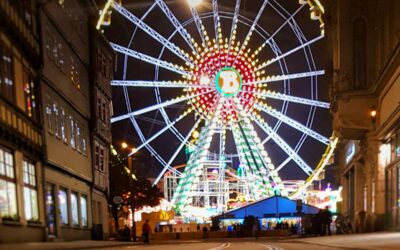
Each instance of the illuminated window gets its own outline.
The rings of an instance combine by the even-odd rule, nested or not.
[[[54,133],[57,138],[61,139],[61,134],[60,117],[59,107],[58,105],[55,101],[53,104],[53,110],[52,115],[53,113],[54,126]]]
[[[87,153],[87,147],[86,136],[86,132],[84,128],[82,126],[81,129],[81,140],[82,148],[82,152],[85,156]]]
[[[11,48],[7,47],[2,43],[0,41],[0,94],[10,101],[15,102],[14,76],[13,65],[13,59],[11,51]]]
[[[68,201],[67,190],[61,187],[58,193],[59,212],[60,214],[60,221],[62,225],[67,225],[69,224],[68,207]]]
[[[83,227],[87,227],[88,226],[88,222],[87,205],[87,197],[85,195],[81,195],[80,199],[81,217],[81,224]]]
[[[66,132],[66,130],[65,111],[61,106],[60,109],[60,118],[59,116],[60,124],[60,129],[62,141],[67,144],[68,144],[68,138]]]
[[[70,196],[71,200],[71,211],[72,223],[74,226],[78,226],[79,224],[79,216],[78,201],[78,197],[77,193],[73,192],[72,191]]]
[[[72,116],[69,116],[70,132],[70,141],[71,147],[75,149],[76,148],[76,144],[75,129],[75,124],[74,120]]]
[[[1,200],[0,207],[0,216],[4,219],[18,220],[18,218],[16,192],[15,174],[14,173],[15,169],[13,156],[11,151],[4,148],[0,147],[0,202]]]
[[[33,79],[33,76],[29,73],[29,69],[25,68],[24,66],[23,73],[23,88],[25,100],[25,110],[29,117],[30,117],[35,120],[39,119],[38,118],[37,116],[37,112],[36,108],[37,108],[35,91],[36,91],[35,87],[35,83]]]
[[[78,152],[81,152],[82,148],[81,139],[82,141],[81,134],[81,128],[79,123],[77,122],[75,122],[75,136],[76,136],[75,140],[76,148]]]
[[[54,125],[52,116],[53,111],[52,110],[52,102],[49,96],[46,96],[45,103],[45,110],[46,120],[48,128],[48,132],[52,134],[54,133]]]
[[[39,218],[38,205],[37,189],[36,176],[35,165],[25,160],[23,162],[23,180],[24,186],[23,190],[24,198],[24,204],[25,216],[26,220],[31,221],[38,221]]]

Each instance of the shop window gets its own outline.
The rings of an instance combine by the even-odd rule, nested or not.
[[[1,95],[10,101],[13,102],[15,101],[15,93],[13,65],[13,59],[11,51],[11,48],[10,48],[6,46],[0,41],[0,91]]]
[[[87,199],[86,195],[81,195],[80,199],[81,217],[81,224],[83,227],[87,227],[88,226],[88,222],[87,205]]]
[[[77,193],[73,192],[72,191],[70,196],[71,200],[71,208],[72,224],[75,226],[79,226],[79,214],[78,201],[78,197]]]
[[[31,221],[38,221],[39,219],[38,204],[37,187],[36,176],[35,165],[28,161],[24,160],[23,163],[23,180],[24,186],[23,190],[24,200],[24,204],[25,216],[26,220]]]
[[[62,225],[67,225],[69,224],[68,207],[68,201],[67,190],[61,187],[58,193],[59,209],[60,217],[60,221]]]
[[[0,204],[0,215],[3,219],[12,220],[18,220],[16,192],[15,170],[14,161],[13,157],[12,152],[4,148],[0,147],[0,199],[1,203]]]

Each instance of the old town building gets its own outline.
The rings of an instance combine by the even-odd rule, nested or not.
[[[40,54],[35,4],[29,0],[20,1],[0,1],[0,144],[0,242],[23,240],[42,240],[45,223],[45,215],[43,195],[43,167],[44,153],[38,93],[39,82]]]
[[[400,1],[394,0],[379,1],[363,0],[348,1],[344,0],[339,0],[328,3],[328,21],[333,51],[333,81],[330,92],[333,127],[341,142],[337,151],[338,167],[337,171],[343,190],[343,200],[341,206],[341,213],[349,215],[357,232],[371,231],[400,228],[400,95],[400,15]]]
[[[107,201],[108,179],[108,155],[111,138],[110,125],[111,107],[111,94],[110,83],[113,67],[113,55],[108,43],[94,27],[98,14],[94,1],[71,0],[67,1],[3,0],[0,4],[0,183],[0,243],[30,241],[91,239],[93,235],[98,239],[103,239],[108,233],[108,205]]]
[[[109,165],[109,150],[111,142],[111,128],[110,119],[112,114],[111,93],[111,87],[110,83],[113,73],[114,57],[114,53],[107,41],[97,30],[93,29],[91,31],[91,77],[92,81],[91,90],[91,96],[92,118],[90,123],[92,139],[93,186],[92,193],[93,224],[95,228],[95,238],[100,239],[108,236],[109,232],[108,215],[108,203],[107,198],[109,175],[108,167]]]

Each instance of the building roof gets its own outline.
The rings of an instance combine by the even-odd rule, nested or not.
[[[298,215],[296,207],[296,200],[291,200],[285,197],[279,196],[273,196],[247,205],[236,209],[231,210],[219,216],[223,218],[232,218],[241,219],[245,217],[250,215],[261,218],[270,218],[289,217],[293,217]],[[309,205],[302,203],[302,213],[307,214],[314,214],[318,213],[319,208]]]

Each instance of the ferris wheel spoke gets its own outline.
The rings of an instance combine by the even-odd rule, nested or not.
[[[273,63],[278,61],[300,50],[318,41],[324,37],[324,35],[319,35],[319,36],[311,40],[300,45],[293,49],[286,52],[285,53],[278,56],[263,63],[255,70],[258,71],[272,64]]]
[[[277,119],[307,135],[317,140],[326,145],[330,144],[330,140],[309,128],[298,122],[278,111],[270,107],[260,104],[255,104],[254,107],[259,110],[264,112]]]
[[[159,131],[148,139],[144,141],[141,145],[135,148],[132,152],[128,154],[128,158],[129,157],[144,147],[150,143],[158,137],[168,130],[173,126],[184,118],[194,110],[190,109],[181,114],[177,119],[176,119],[168,124],[168,125],[164,127]]]
[[[220,47],[220,43],[219,42],[222,38],[221,29],[219,12],[218,11],[218,1],[216,0],[212,0],[213,11],[214,23],[214,27],[216,44],[219,51]]]
[[[213,90],[209,91],[207,91],[202,93],[189,96],[181,97],[174,99],[169,100],[162,103],[161,103],[148,107],[135,111],[131,112],[127,114],[118,116],[111,119],[111,123],[112,123],[126,119],[130,117],[140,115],[149,112],[175,104],[189,100],[198,96],[204,95],[213,92]]]
[[[234,16],[233,16],[231,29],[228,43],[228,47],[227,54],[230,54],[232,44],[233,44],[236,37],[236,32],[240,7],[241,0],[236,0],[236,2],[234,12]],[[226,65],[228,58],[228,57],[227,56],[225,63]]]
[[[294,103],[302,104],[312,106],[324,108],[329,108],[331,103],[319,101],[306,98],[303,98],[284,94],[268,90],[267,92],[257,93],[259,92],[253,91],[243,91],[245,92],[252,93],[257,96],[260,97],[275,99],[283,101],[288,101]]]
[[[116,2],[114,2],[114,9],[116,10],[122,15],[135,25],[141,29],[149,35],[154,39],[167,48],[173,53],[179,57],[183,60],[189,65],[193,65],[187,54],[185,54],[183,50],[167,39],[161,35],[159,33],[149,26],[139,18]]]
[[[258,23],[258,21],[262,15],[264,10],[267,5],[269,1],[270,0],[264,0],[264,1],[258,12],[258,13],[251,26],[245,38],[243,43],[241,44],[240,48],[236,54],[234,61],[232,65],[234,66],[236,64],[237,58],[242,52],[246,47],[250,41],[252,35]]]
[[[196,9],[191,3],[188,4],[194,21],[199,34],[202,41],[203,46],[206,48],[208,48],[209,38],[206,30]]]
[[[190,76],[190,73],[186,71],[181,67],[175,65],[169,62],[155,58],[128,48],[121,46],[117,44],[109,42],[114,51],[121,53],[128,56],[139,60],[144,61],[150,64],[161,67],[176,73],[187,76]]]
[[[305,4],[301,4],[299,8],[288,17],[287,18],[284,16],[282,17],[286,20],[285,21],[280,27],[275,30],[273,34],[270,35],[256,51],[257,51],[257,55],[266,45],[269,45],[271,41],[275,36],[278,33],[291,21],[293,20],[297,13],[299,13],[301,9],[305,6]],[[271,6],[273,6],[272,3]],[[275,9],[274,6],[273,8]]]
[[[310,77],[316,76],[323,75],[325,74],[325,70],[321,70],[317,71],[313,71],[297,73],[284,75],[270,76],[265,77],[267,78],[263,78],[260,80],[248,82],[243,84],[244,86],[258,84],[268,83],[282,81],[288,80],[295,79]]]
[[[172,168],[171,164],[172,164],[175,159],[181,151],[182,149],[186,144],[188,140],[196,128],[197,128],[201,121],[201,119],[197,119],[197,120],[194,125],[188,133],[184,139],[176,150],[172,156],[169,160],[164,168],[157,177],[152,186],[157,185],[157,184],[160,180],[166,171],[170,168]]]
[[[209,89],[213,89],[216,87],[208,85],[192,84],[186,82],[172,81],[157,81],[135,80],[114,80],[112,81],[111,82],[111,86],[117,86],[138,87],[147,87],[154,88],[152,87],[173,88],[194,88]]]
[[[192,50],[194,52],[198,55],[198,52],[195,44],[192,40],[192,37],[175,16],[168,7],[163,0],[155,0],[155,1],[175,28]]]
[[[265,122],[254,116],[252,116],[253,119],[258,126],[266,132],[287,155],[297,163],[297,164],[308,176],[312,174],[313,171],[311,167],[293,150],[285,140],[281,137]]]

